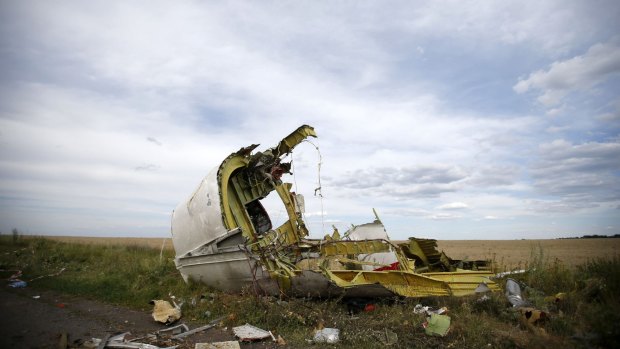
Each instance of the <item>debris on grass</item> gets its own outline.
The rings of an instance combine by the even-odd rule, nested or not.
[[[153,344],[141,343],[125,339],[126,336],[130,334],[129,332],[125,332],[114,336],[107,336],[103,339],[93,338],[91,340],[84,343],[84,347],[101,349],[104,348],[131,349],[174,349],[178,347],[178,345],[171,346],[165,347],[161,347]]]
[[[316,331],[316,332],[313,339],[315,343],[323,343],[334,344],[338,342],[339,340],[339,336],[340,330],[336,328],[323,328],[323,329]]]
[[[238,341],[228,341],[224,342],[202,343],[196,343],[195,345],[195,349],[240,349],[240,346]]]
[[[506,279],[506,290],[505,294],[507,299],[514,308],[524,307],[530,305],[522,296],[521,288],[518,282],[513,279]]]
[[[245,325],[234,327],[233,331],[236,337],[237,337],[242,341],[253,341],[262,340],[271,337],[275,342],[276,340],[273,335],[270,331],[266,331],[259,328],[246,323]]]
[[[173,336],[172,338],[175,339],[180,339],[194,334],[200,332],[207,330],[214,327],[222,320],[227,316],[222,316],[212,321],[208,324],[204,326],[198,327],[191,330],[189,330]]]
[[[9,287],[16,288],[24,288],[28,285],[27,284],[25,281],[19,280],[15,280],[9,283]]]
[[[451,319],[448,315],[433,314],[428,317],[426,322],[422,325],[425,329],[425,334],[432,336],[437,336],[442,337],[446,336],[450,329]]]
[[[413,314],[425,314],[429,316],[433,314],[435,314],[439,315],[448,312],[448,308],[447,307],[443,307],[438,309],[432,309],[432,308],[428,306],[424,306],[421,304],[417,304],[414,308],[413,312],[415,313]]]
[[[476,293],[484,293],[489,292],[492,290],[485,284],[487,283],[480,283],[474,291]]]
[[[562,292],[561,292],[551,296],[546,297],[543,299],[547,302],[552,303],[559,303],[566,299],[567,295],[566,293]]]
[[[154,320],[168,325],[173,323],[180,319],[182,315],[180,307],[175,303],[173,307],[168,301],[162,300],[153,300],[149,303],[155,306],[154,307],[152,315]]]
[[[546,312],[530,307],[519,307],[520,316],[520,320],[523,325],[532,332],[537,333],[544,335],[545,333],[544,329],[535,326],[541,325],[544,321],[548,319],[548,315]]]
[[[285,346],[287,344],[285,340],[279,335],[278,336],[276,340],[276,344],[277,344],[281,346]]]
[[[163,329],[157,331],[158,334],[167,335],[177,335],[186,332],[190,331],[189,330],[188,326],[183,323],[178,325],[171,327]]]
[[[502,272],[498,273],[493,276],[493,279],[500,279],[506,276],[510,275],[514,275],[523,274],[527,272],[527,270],[523,269],[519,269],[521,270],[517,270]]]

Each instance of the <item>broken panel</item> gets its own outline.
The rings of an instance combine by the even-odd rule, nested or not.
[[[374,222],[352,227],[341,236],[337,230],[323,239],[310,239],[302,215],[304,202],[301,195],[291,192],[291,184],[282,181],[282,177],[290,172],[291,164],[281,160],[308,137],[317,137],[313,127],[303,125],[286,137],[274,147],[261,152],[254,152],[258,145],[251,145],[231,154],[202,181],[194,193],[174,210],[172,220],[172,234],[176,255],[176,266],[185,280],[194,280],[224,291],[238,292],[247,286],[260,293],[276,295],[283,294],[320,297],[339,296],[361,297],[395,295],[409,297],[460,295],[471,294],[482,282],[495,291],[498,286],[488,278],[493,275],[485,261],[472,262],[453,260],[437,250],[435,240],[410,238],[407,242],[397,244],[391,241],[377,214]],[[276,228],[260,201],[272,192],[276,192],[286,211],[287,219]]]

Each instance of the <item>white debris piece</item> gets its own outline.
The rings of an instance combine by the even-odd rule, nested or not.
[[[196,343],[195,345],[195,349],[240,349],[240,347],[239,342],[235,341],[227,341],[225,342],[201,343]]]
[[[323,343],[334,344],[338,342],[339,340],[339,329],[333,328],[323,328],[315,333],[314,337],[314,341],[318,343]]]
[[[234,334],[242,341],[249,341],[260,340],[271,337],[275,342],[275,339],[273,335],[270,331],[266,331],[256,327],[249,324],[246,324],[242,326],[234,327],[233,330]]]

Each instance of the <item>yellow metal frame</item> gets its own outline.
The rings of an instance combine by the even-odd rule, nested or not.
[[[238,193],[240,186],[239,182],[234,182],[235,174],[249,165],[249,154],[256,146],[251,146],[231,155],[221,165],[218,173],[223,223],[228,230],[240,228],[244,237],[250,242],[246,246],[259,257],[272,278],[277,281],[281,289],[288,289],[291,285],[291,279],[303,271],[295,265],[297,256],[302,250],[319,252],[321,263],[316,263],[316,271],[320,272],[335,285],[344,289],[374,285],[379,285],[397,295],[408,297],[443,296],[471,294],[480,283],[486,283],[491,290],[497,290],[498,286],[489,279],[491,272],[470,271],[414,273],[414,260],[407,257],[414,255],[421,259],[422,263],[428,265],[429,261],[421,246],[415,241],[397,246],[386,240],[368,240],[360,241],[340,240],[340,235],[336,229],[332,236],[315,244],[308,244],[309,240],[301,240],[309,234],[302,217],[296,210],[290,183],[282,183],[278,180],[269,186],[258,191],[269,189],[272,185],[284,204],[289,219],[279,227],[258,237],[241,197],[243,193]],[[387,252],[391,251],[395,253],[399,262],[399,270],[376,271],[356,270],[333,270],[327,267],[329,260],[338,261],[348,264],[371,265],[354,259],[357,255]],[[317,136],[310,126],[302,126],[284,139],[275,147],[267,151],[277,157],[288,153],[308,136]],[[446,257],[440,261],[447,263]],[[406,249],[407,255],[402,250]]]

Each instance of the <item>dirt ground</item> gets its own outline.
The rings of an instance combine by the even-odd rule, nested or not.
[[[69,349],[81,341],[127,332],[131,332],[131,338],[139,337],[167,327],[154,321],[149,311],[139,311],[49,291],[43,291],[30,288],[13,289],[3,285],[0,289],[0,348],[28,349],[33,348],[59,348],[62,333],[67,334]],[[193,348],[197,342],[214,342],[235,340],[231,328],[216,327],[191,336],[182,342],[179,348]],[[272,344],[264,343],[244,343],[241,348],[266,348]],[[205,323],[192,323],[182,320],[177,323],[186,323],[190,329],[205,325]],[[32,298],[39,295],[38,299]]]

